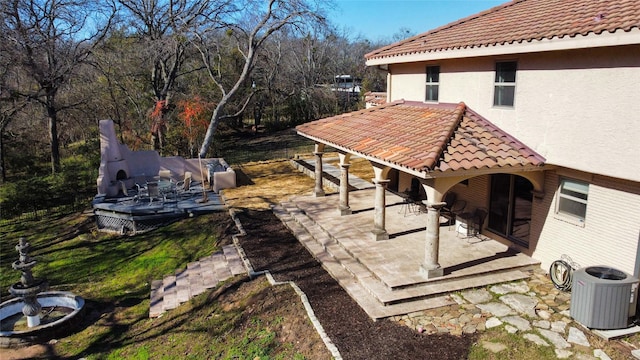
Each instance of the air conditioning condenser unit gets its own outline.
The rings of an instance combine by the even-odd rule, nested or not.
[[[638,279],[622,271],[606,266],[593,266],[576,270],[573,275],[570,311],[570,315],[577,321],[588,328],[605,330],[626,328],[630,326],[636,310]]]

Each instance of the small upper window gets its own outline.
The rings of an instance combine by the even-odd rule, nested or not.
[[[431,102],[438,102],[439,78],[440,70],[440,66],[428,66],[426,70],[426,96],[425,100]]]
[[[496,65],[494,91],[494,106],[506,106],[513,107],[514,105],[516,77],[517,62],[513,61],[508,62],[497,62]]]
[[[557,207],[557,212],[563,214],[571,216],[576,218],[582,222],[585,220],[586,214],[589,184],[584,182],[571,179],[561,179],[560,191],[558,192]]]

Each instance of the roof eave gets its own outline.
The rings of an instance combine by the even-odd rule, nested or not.
[[[485,46],[480,46],[424,52],[367,58],[366,65],[371,66],[430,61],[448,59],[507,55],[527,53],[557,51],[591,48],[640,44],[640,28],[635,27],[628,31],[620,29],[614,32],[590,33],[586,35],[566,36],[559,38],[555,37],[551,39],[530,40]]]
[[[347,153],[353,154],[370,161],[392,168],[398,169],[418,177],[422,178],[426,178],[425,176],[426,172],[416,169],[406,167],[397,163],[390,162],[361,152],[356,151],[352,149],[344,147],[326,140],[309,135],[302,132],[298,130],[297,134],[312,140],[332,147],[340,151]]]
[[[341,146],[326,140],[297,131],[298,135],[305,137],[309,139],[332,147],[339,151],[356,155],[367,160],[392,168],[397,169],[422,179],[428,179],[461,176],[478,176],[487,174],[506,173],[515,173],[531,171],[541,171],[548,170],[554,167],[543,163],[536,165],[508,166],[498,166],[487,168],[443,171],[426,169],[420,169],[410,168],[397,163],[386,161],[382,159]]]
[[[540,171],[550,170],[556,167],[543,163],[539,165],[506,166],[495,166],[490,168],[470,169],[463,170],[463,169],[440,171],[440,170],[425,172],[424,179],[451,177],[473,177],[483,175],[502,173],[509,174],[515,174],[523,172]]]

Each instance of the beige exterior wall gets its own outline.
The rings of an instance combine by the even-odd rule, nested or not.
[[[466,204],[464,212],[472,212],[475,208],[480,207],[488,208],[489,181],[489,175],[484,175],[468,179],[468,185],[466,185],[459,183],[450,188],[448,191],[456,193],[458,199],[466,201]],[[399,175],[398,187],[398,191],[404,191],[411,188],[411,180],[413,175],[401,172]]]
[[[466,201],[465,212],[472,212],[474,209],[479,207],[488,208],[489,179],[489,175],[485,175],[468,179],[468,185],[463,185],[461,182],[453,186],[449,191],[456,193],[458,199]]]
[[[410,190],[411,186],[411,180],[412,176],[409,174],[402,172],[400,172],[398,176],[398,184],[397,188],[399,192],[402,192]]]
[[[628,166],[637,163],[636,154],[640,152],[640,89],[640,44],[613,48],[602,48],[533,54],[511,55],[505,58],[490,57],[447,60],[425,63],[396,64],[390,66],[391,78],[388,97],[391,101],[400,99],[422,101],[425,97],[425,70],[427,65],[441,65],[439,102],[456,103],[463,101],[474,110],[531,147],[547,159],[547,163],[640,182],[640,166]],[[515,107],[511,108],[493,108],[494,69],[496,60],[518,60],[516,83]]]
[[[425,96],[426,82],[426,65],[417,63],[412,63],[390,67],[390,81],[388,81],[388,101],[405,100],[416,100],[423,101]]]
[[[548,269],[551,263],[565,254],[582,266],[605,265],[611,266],[632,274],[636,271],[636,263],[640,233],[640,183],[625,182],[607,177],[585,173],[567,169],[547,172],[545,184],[546,189],[544,199],[534,199],[533,209],[532,238],[538,238],[537,244],[532,244],[532,256],[541,261],[543,269]],[[556,201],[559,182],[561,177],[571,178],[590,182],[585,222],[581,224],[556,213]]]

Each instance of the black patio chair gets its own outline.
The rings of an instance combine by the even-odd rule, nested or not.
[[[488,209],[480,207],[475,209],[472,213],[464,213],[459,215],[460,217],[465,219],[466,221],[459,223],[456,236],[462,233],[468,236],[474,236],[481,233],[483,226],[485,220],[488,214]]]
[[[414,209],[416,205],[414,200],[411,197],[409,190],[407,188],[407,190],[400,194],[399,194],[402,198],[402,204],[398,212],[399,214],[401,213],[405,217],[409,214],[410,214],[414,213],[415,209]]]
[[[451,226],[455,224],[457,214],[462,214],[466,206],[466,201],[457,199],[457,193],[450,192],[445,195],[444,201],[446,205],[441,208],[440,214],[444,216],[448,219],[447,225]]]

